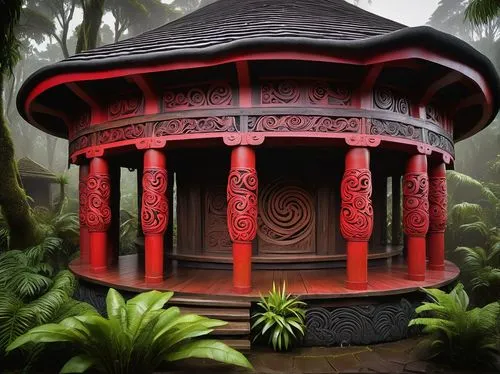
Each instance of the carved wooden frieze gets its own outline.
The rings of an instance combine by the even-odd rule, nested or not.
[[[410,102],[408,98],[388,88],[382,87],[376,87],[373,92],[373,103],[374,107],[379,109],[384,110],[390,111],[402,114],[409,115]]]
[[[122,96],[115,98],[108,103],[107,110],[108,119],[112,120],[134,116],[144,114],[144,99],[142,95],[138,94],[132,94],[130,95]]]
[[[319,116],[292,115],[278,116],[272,116],[251,116],[248,120],[248,125],[249,131],[277,131],[300,132],[310,131],[311,132],[341,132],[356,133],[360,131],[361,125],[361,118],[343,118]]]
[[[441,149],[451,154],[452,155],[454,155],[454,146],[452,141],[447,137],[437,133],[427,130],[426,129],[427,140],[426,142],[430,145]]]
[[[274,79],[262,81],[260,91],[260,105],[295,105],[299,104],[310,105],[337,106],[351,106],[352,90],[343,84],[324,80],[317,80],[313,79],[309,80]]]
[[[370,119],[369,133],[373,135],[384,135],[389,136],[406,138],[407,139],[421,141],[423,138],[422,129],[417,127],[399,122],[386,120]]]
[[[223,116],[225,117],[186,118],[172,119],[153,123],[153,132],[154,136],[162,136],[183,134],[198,133],[221,132],[232,132],[237,131],[235,118],[233,117]]]
[[[71,154],[85,148],[90,146],[91,144],[91,135],[83,135],[72,141],[69,146],[69,153]]]
[[[201,84],[195,86],[168,88],[163,92],[163,96],[162,105],[163,111],[171,111],[202,108],[207,107],[228,107],[233,105],[233,94],[231,86],[228,82],[215,82],[211,83]]]
[[[426,119],[431,122],[437,124],[441,126],[443,126],[444,122],[444,117],[443,113],[434,106],[433,105],[429,105],[425,107],[426,111]]]
[[[141,138],[145,136],[145,132],[146,126],[144,123],[117,128],[113,128],[104,130],[97,133],[97,144],[106,144],[124,140],[136,139]]]

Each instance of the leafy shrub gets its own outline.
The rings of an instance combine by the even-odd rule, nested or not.
[[[54,267],[50,260],[53,254],[59,250],[62,240],[58,238],[48,237],[41,243],[23,251],[13,250],[0,254],[0,356],[3,356],[6,346],[19,336],[36,326],[50,322],[57,322],[66,317],[94,310],[90,305],[71,299],[76,287],[76,281],[74,277],[69,271],[65,270],[56,274]],[[39,349],[35,346],[26,351],[28,356],[25,360],[28,366],[36,360]]]
[[[272,344],[273,350],[286,351],[304,336],[305,328],[305,312],[303,308],[306,304],[286,293],[284,281],[282,289],[277,289],[273,281],[273,286],[267,297],[260,296],[261,301],[257,305],[262,309],[251,317],[255,320],[252,326],[252,330],[256,333],[254,341],[260,337],[268,337],[268,344]]]
[[[476,308],[468,310],[469,304],[469,298],[461,283],[458,283],[450,293],[437,289],[422,289],[430,298],[432,302],[425,302],[416,309],[416,313],[424,316],[410,320],[409,326],[416,325],[423,326],[423,332],[429,335],[423,342],[420,348],[428,357],[440,357],[444,358],[453,365],[459,367],[473,367],[477,365],[494,365],[498,357],[500,337],[499,330],[500,303],[496,302],[487,305],[482,308]]]
[[[208,334],[216,327],[227,324],[223,321],[215,320],[193,314],[181,315],[178,307],[161,309],[174,293],[153,291],[140,294],[126,302],[116,290],[110,288],[106,299],[108,320],[95,313],[90,313],[65,319],[57,324],[48,324],[36,327],[14,341],[7,349],[10,351],[29,343],[67,342],[73,344],[80,353],[68,361],[61,370],[62,373],[80,373],[92,368],[102,373],[151,373],[164,361],[170,362],[193,357],[198,358],[207,358],[251,369],[251,365],[243,355],[218,340],[192,340]]]
[[[458,247],[455,251],[459,256],[460,267],[462,271],[465,281],[469,288],[474,294],[480,303],[485,303],[498,300],[500,293],[500,240],[498,240],[485,248],[479,247]]]

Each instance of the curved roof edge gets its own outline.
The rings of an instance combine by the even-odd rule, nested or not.
[[[151,53],[140,55],[112,57],[98,60],[78,61],[64,60],[58,63],[44,67],[33,74],[26,80],[19,91],[16,102],[19,113],[27,120],[27,116],[24,110],[24,104],[29,94],[37,85],[45,80],[60,74],[118,69],[131,64],[138,66],[188,60],[200,61],[209,60],[214,57],[230,53],[247,53],[264,51],[272,47],[274,51],[296,49],[302,51],[312,51],[326,53],[341,53],[345,56],[368,56],[373,53],[382,51],[386,52],[395,50],[399,48],[420,47],[443,54],[459,62],[467,64],[481,73],[491,89],[493,98],[493,109],[490,117],[483,128],[487,126],[495,117],[500,105],[500,78],[492,62],[484,55],[469,44],[458,38],[428,26],[405,28],[387,34],[359,40],[340,41],[336,40],[318,40],[309,38],[287,37],[264,37],[248,39],[244,39],[205,48],[189,48],[157,53]]]

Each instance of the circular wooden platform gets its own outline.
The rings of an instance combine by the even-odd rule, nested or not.
[[[426,281],[413,281],[406,278],[406,264],[395,260],[369,268],[368,274],[369,278],[367,291],[347,290],[344,285],[345,275],[345,269],[337,268],[330,269],[290,270],[253,270],[252,275],[253,289],[249,294],[241,295],[234,292],[232,288],[232,271],[215,269],[174,268],[168,276],[159,284],[147,284],[144,280],[143,266],[140,266],[137,255],[120,256],[118,265],[110,269],[104,274],[95,274],[90,271],[89,265],[81,264],[77,259],[70,264],[70,270],[80,278],[89,282],[131,292],[140,292],[153,289],[174,291],[177,296],[202,296],[219,297],[250,301],[257,300],[260,294],[266,294],[271,288],[273,283],[282,284],[285,280],[287,287],[287,291],[304,299],[334,299],[397,295],[415,292],[421,287],[442,287],[454,281],[458,276],[460,272],[457,266],[447,260],[444,271],[426,270]]]

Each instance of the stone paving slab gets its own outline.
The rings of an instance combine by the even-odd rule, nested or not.
[[[266,347],[257,347],[246,355],[257,373],[274,374],[284,373],[288,374],[355,373],[384,373],[419,374],[427,373],[446,374],[458,373],[465,374],[467,372],[453,371],[448,367],[430,362],[422,361],[417,358],[414,350],[420,340],[415,338],[402,341],[362,347],[325,347],[299,348],[287,353],[277,353]],[[244,369],[225,365],[208,360],[187,360],[186,362],[175,364],[168,373],[174,374],[183,373],[200,373],[207,374],[211,373],[232,374],[248,372]]]

